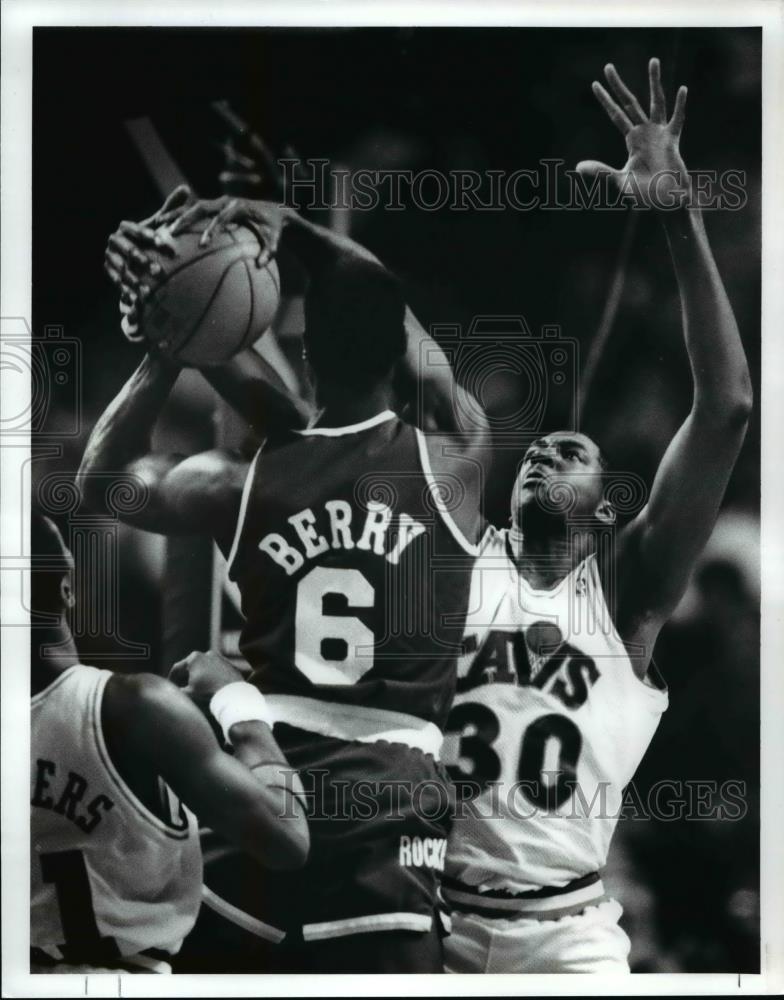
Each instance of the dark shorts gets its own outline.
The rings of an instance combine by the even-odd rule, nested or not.
[[[429,755],[396,743],[346,743],[278,725],[274,731],[290,763],[298,770],[307,796],[311,846],[308,862],[302,869],[290,872],[269,872],[210,833],[204,838],[206,906],[211,912],[199,919],[203,929],[209,925],[215,949],[230,948],[231,926],[240,932],[235,942],[253,964],[253,954],[296,952],[303,963],[303,954],[320,952],[319,943],[357,936],[372,938],[383,951],[382,940],[393,934],[400,940],[400,960],[407,951],[405,941],[440,942],[442,925],[439,886],[453,806],[452,788],[444,768]],[[194,940],[187,941],[183,957],[194,951]],[[211,945],[206,939],[197,946],[202,955]],[[216,916],[227,925],[219,935]],[[409,971],[434,971],[427,966]],[[194,937],[202,935],[198,924]]]

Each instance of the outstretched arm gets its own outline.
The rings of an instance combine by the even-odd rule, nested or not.
[[[105,503],[107,480],[120,476],[134,478],[145,492],[145,502],[123,518],[128,523],[146,530],[165,534],[210,533],[221,543],[229,543],[235,522],[248,464],[228,453],[215,450],[191,456],[153,452],[151,441],[152,432],[179,373],[177,365],[148,354],[97,422],[88,440],[78,475],[84,501],[91,509],[102,510]]]
[[[630,158],[620,171],[592,161],[577,166],[587,173],[610,173],[619,184],[633,176],[650,207],[660,212],[680,291],[685,339],[694,385],[691,411],[667,449],[656,474],[648,504],[620,536],[616,562],[620,617],[629,621],[650,620],[656,630],[680,600],[697,557],[710,537],[728,481],[743,441],[753,401],[749,371],[735,318],[710,248],[700,210],[689,205],[689,178],[678,148],[684,119],[686,88],[679,89],[672,118],[667,122],[658,60],[651,60],[649,68],[651,95],[650,115],[646,115],[610,65],[605,72],[619,104],[596,82],[593,90],[626,140]]]
[[[752,405],[752,394],[749,372],[735,319],[714,260],[699,211],[680,211],[663,219],[681,295],[685,339],[694,382],[692,409],[667,449],[655,477],[648,504],[627,529],[633,543],[628,548],[632,567],[641,566],[655,608],[668,615],[682,596],[695,561],[712,533],[719,508],[745,435]]]
[[[247,721],[233,725],[231,734],[237,760],[223,752],[205,718],[194,704],[170,682],[153,675],[113,676],[106,688],[102,710],[102,723],[112,759],[132,786],[127,770],[157,774],[202,822],[225,836],[268,868],[291,869],[304,865],[309,848],[309,836],[301,786],[279,749],[268,724],[260,721]]]

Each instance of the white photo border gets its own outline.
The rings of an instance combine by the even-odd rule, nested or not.
[[[2,20],[2,282],[0,313],[5,331],[7,319],[31,317],[32,26],[202,26],[416,26],[683,27],[763,27],[762,395],[762,688],[761,692],[762,802],[762,975],[656,974],[617,978],[605,976],[310,976],[31,976],[29,972],[29,781],[19,750],[29,745],[29,670],[29,630],[24,625],[22,560],[16,559],[21,533],[29,531],[29,514],[20,499],[29,495],[29,442],[1,448],[2,640],[2,967],[4,996],[96,996],[513,995],[572,995],[751,994],[784,992],[784,857],[779,840],[784,823],[784,675],[784,520],[781,515],[781,496],[784,491],[780,439],[784,418],[784,201],[783,195],[784,7],[778,0],[711,0],[684,2],[599,2],[595,0],[487,2],[407,2],[288,0],[123,0],[4,0],[0,12]],[[29,403],[18,378],[1,371],[7,404],[16,413]]]

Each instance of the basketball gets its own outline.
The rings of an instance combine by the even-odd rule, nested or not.
[[[271,325],[280,302],[280,276],[274,260],[260,267],[255,263],[261,250],[257,236],[248,228],[236,224],[214,232],[207,246],[200,246],[199,241],[207,222],[200,222],[187,231],[167,238],[177,255],[158,254],[157,259],[161,267],[161,274],[143,309],[140,330],[147,341],[157,345],[164,355],[186,366],[207,367],[220,365],[257,340]]]

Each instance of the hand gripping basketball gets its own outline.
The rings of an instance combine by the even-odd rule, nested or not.
[[[177,363],[199,367],[218,366],[259,338],[273,321],[280,300],[280,278],[272,256],[278,242],[271,248],[264,243],[264,231],[277,241],[282,223],[277,228],[269,221],[259,228],[252,223],[239,225],[232,219],[242,214],[230,203],[192,202],[189,191],[183,187],[174,192],[157,214],[141,223],[124,222],[108,243],[105,266],[110,278],[119,285],[123,332],[130,341],[144,341]],[[232,210],[212,218],[218,204]]]
[[[282,233],[292,216],[292,210],[285,206],[270,202],[224,196],[218,199],[197,201],[179,211],[178,218],[170,225],[170,232],[173,236],[209,219],[201,238],[201,246],[207,246],[218,232],[233,224],[241,224],[256,233],[261,249],[256,262],[260,268],[276,256]]]

